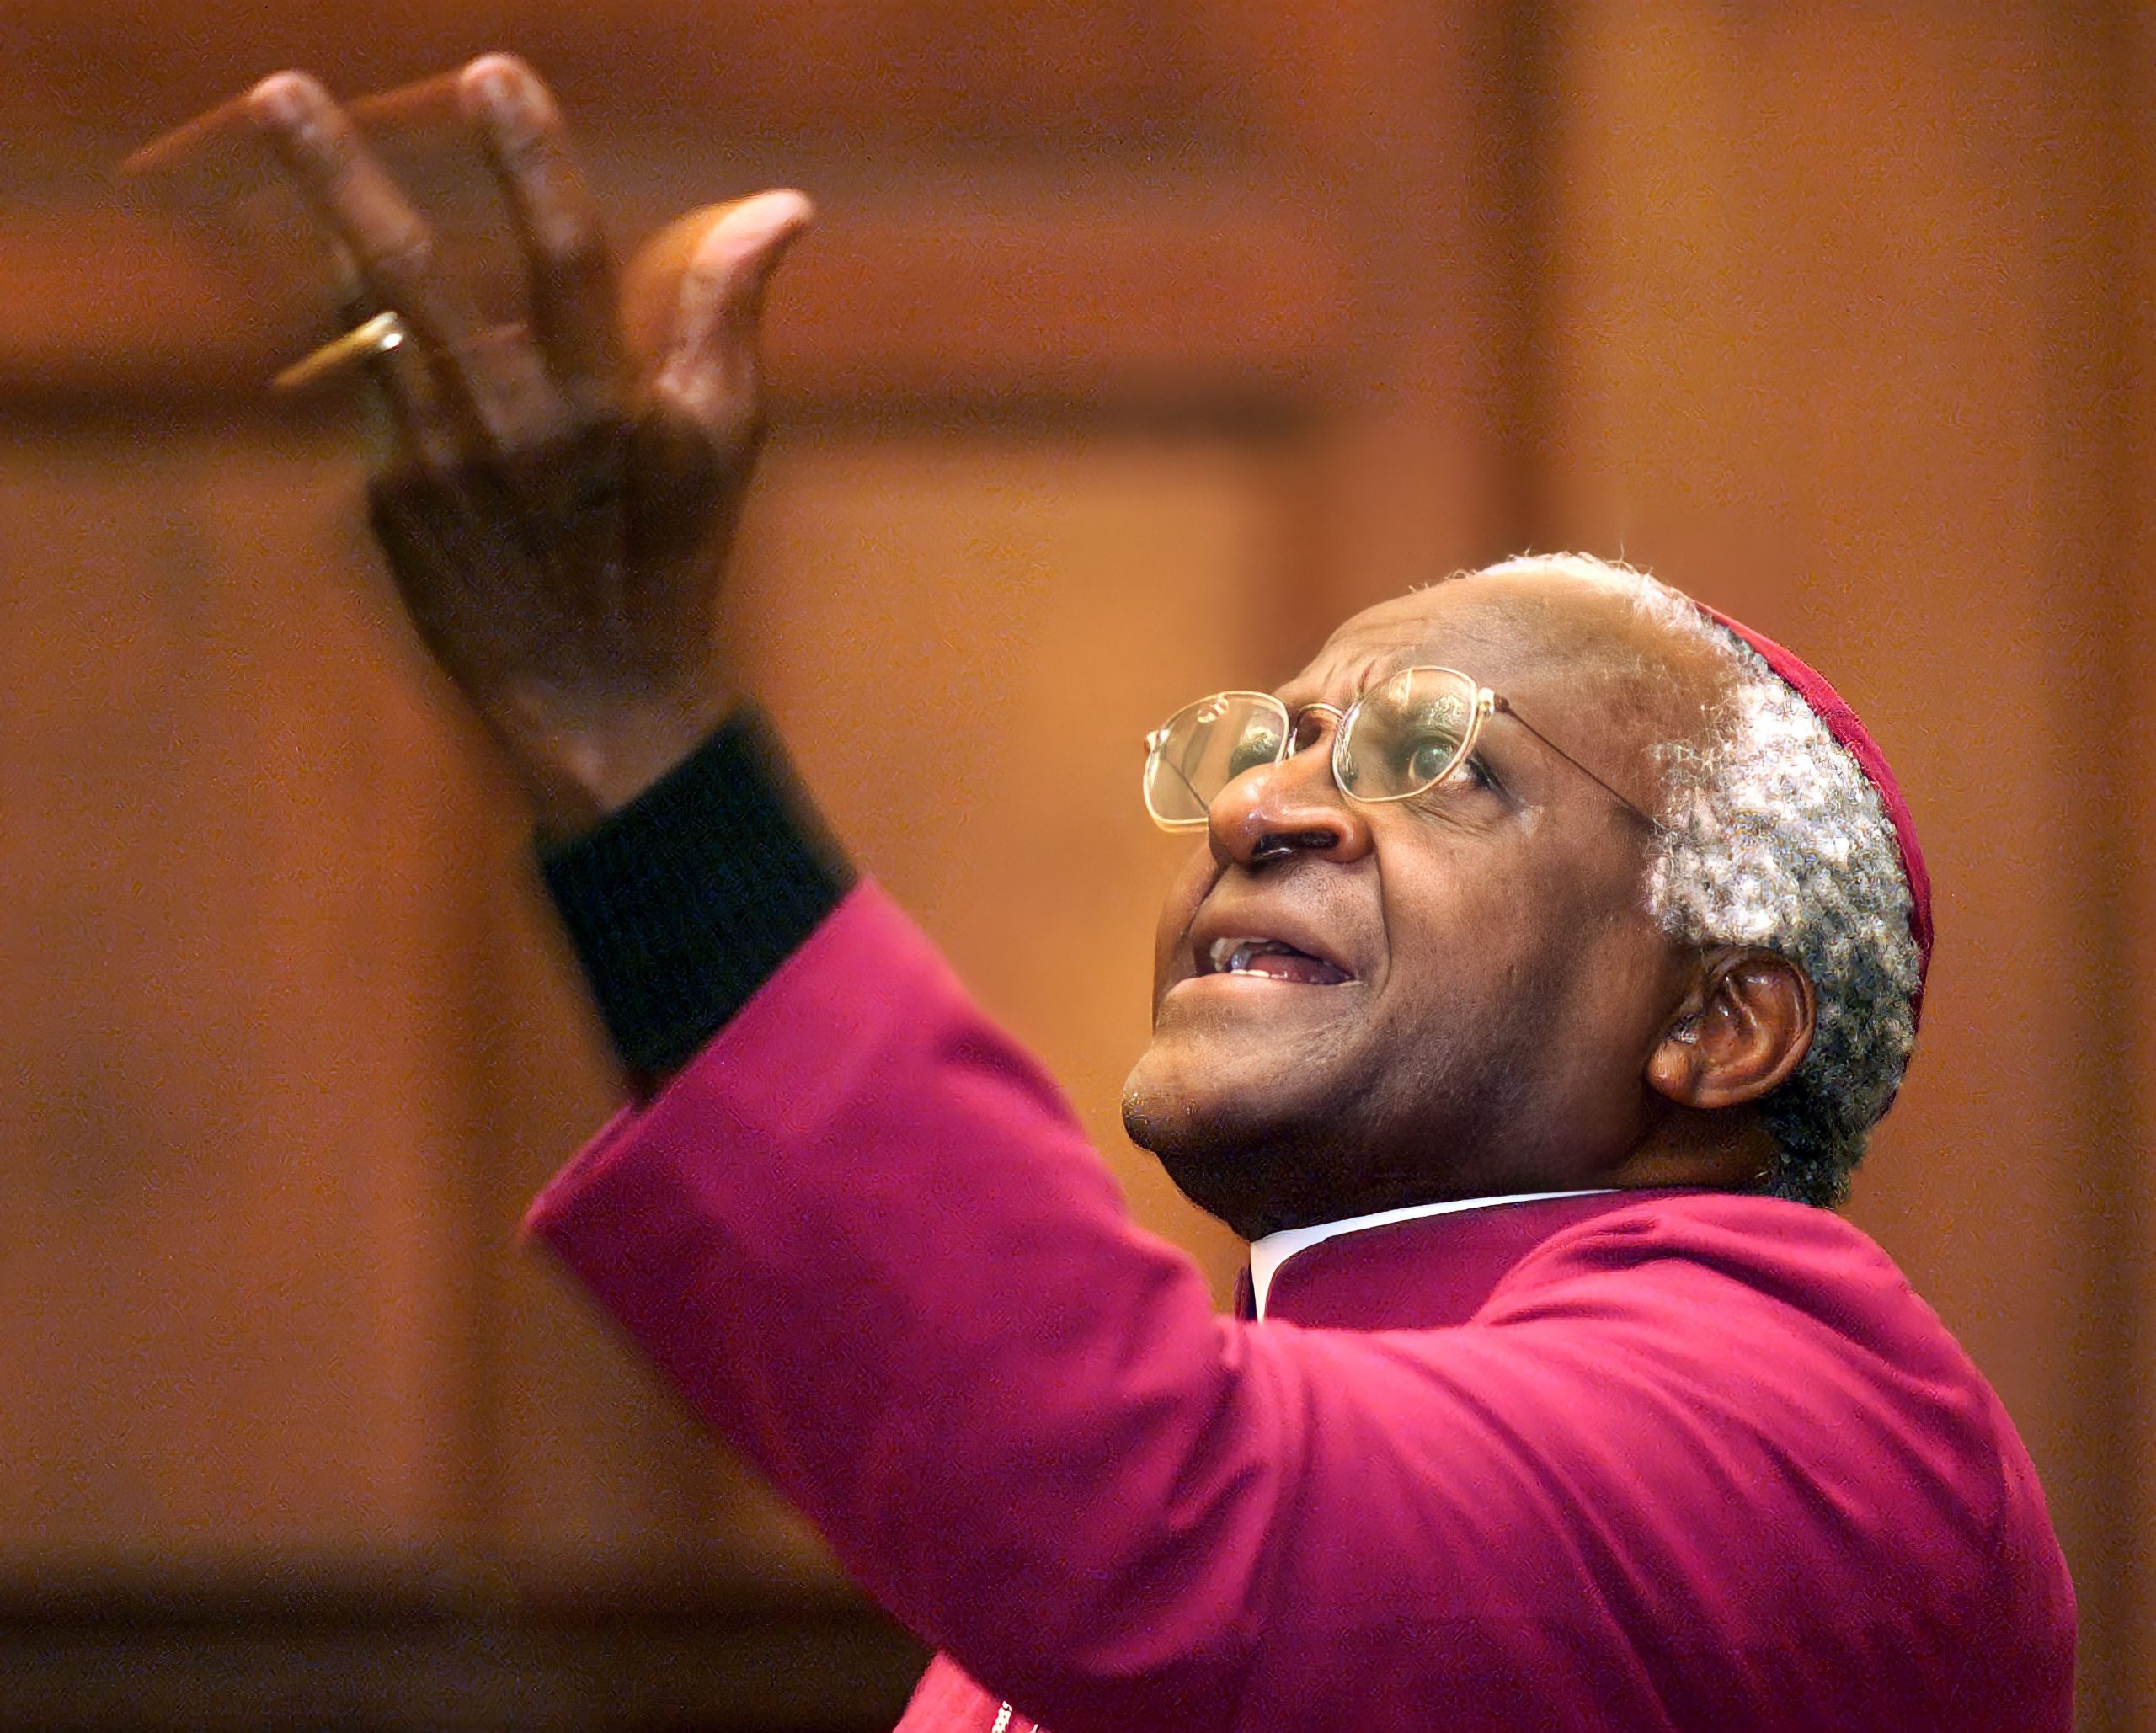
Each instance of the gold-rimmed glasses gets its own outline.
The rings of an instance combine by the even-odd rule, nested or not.
[[[1164,829],[1195,829],[1207,824],[1211,803],[1236,777],[1259,765],[1280,763],[1308,744],[1298,736],[1305,717],[1320,714],[1331,717],[1331,764],[1335,782],[1348,798],[1370,804],[1406,800],[1436,787],[1468,760],[1489,717],[1502,711],[1613,797],[1630,813],[1658,833],[1664,826],[1528,722],[1504,698],[1456,669],[1420,664],[1400,671],[1364,692],[1344,712],[1328,704],[1310,704],[1294,712],[1273,694],[1234,691],[1217,693],[1182,709],[1149,736],[1143,789],[1148,812]]]

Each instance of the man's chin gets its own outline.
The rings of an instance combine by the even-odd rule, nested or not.
[[[1166,1159],[1172,1151],[1209,1146],[1229,1149],[1266,1133],[1292,1106],[1278,1098],[1293,1070],[1275,1056],[1257,1050],[1237,1051],[1245,1044],[1214,1037],[1157,1036],[1132,1069],[1123,1088],[1123,1111],[1126,1131],[1134,1142]]]
[[[1123,1101],[1124,1130],[1134,1144],[1152,1152],[1180,1191],[1195,1204],[1249,1239],[1290,1224],[1283,1218],[1327,1218],[1306,1213],[1327,1183],[1329,1162],[1316,1148],[1331,1117],[1286,1096],[1280,1066],[1256,1066],[1238,1087],[1235,1067],[1207,1066],[1200,1081],[1157,1043],[1139,1061],[1126,1085]]]

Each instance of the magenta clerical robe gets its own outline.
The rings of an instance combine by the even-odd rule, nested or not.
[[[873,887],[860,887],[660,1096],[616,1119],[536,1205],[531,1223],[712,1425],[763,1467],[879,1602],[942,1650],[901,1724],[908,1733],[1206,1730],[1789,1729],[2060,1733],[2069,1725],[2073,1595],[2028,1459],[1995,1395],[1880,1250],[1832,1213],[1769,1199],[1691,1192],[1541,1200],[1359,1232],[1303,1251],[1278,1271],[1265,1323],[1218,1316],[1190,1260],[1137,1228],[1047,1078],[974,1009],[931,949]]]

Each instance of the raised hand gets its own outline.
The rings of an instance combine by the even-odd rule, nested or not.
[[[691,213],[617,269],[551,93],[520,61],[491,54],[456,75],[456,99],[486,148],[517,228],[528,271],[528,319],[513,327],[484,328],[438,261],[430,227],[366,148],[350,118],[309,75],[280,72],[249,91],[241,106],[351,259],[360,312],[394,312],[405,339],[371,361],[392,413],[399,456],[371,486],[372,520],[411,617],[425,643],[506,748],[548,832],[573,835],[631,799],[694,749],[740,697],[715,643],[722,570],[763,428],[758,337],[770,275],[811,215],[801,195],[786,190]]]

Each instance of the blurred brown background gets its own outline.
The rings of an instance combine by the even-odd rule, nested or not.
[[[2149,1189],[2156,1082],[2155,518],[2156,31],[2138,5],[1324,0],[494,0],[403,18],[344,5],[13,0],[0,11],[0,1722],[843,1728],[887,1725],[916,1656],[851,1596],[798,1526],[694,1432],[513,1230],[527,1196],[607,1111],[615,1086],[536,896],[516,813],[483,750],[403,632],[357,523],[359,419],[334,400],[278,407],[262,381],[331,328],[294,207],[248,173],[123,199],[106,172],[125,150],[280,63],[308,64],[350,93],[514,45],[563,92],[625,228],[776,180],[811,188],[825,214],[779,291],[773,368],[781,428],[743,554],[741,631],[808,772],[849,840],[1065,1079],[1144,1214],[1225,1272],[1235,1249],[1171,1197],[1115,1128],[1116,1085],[1142,1034],[1150,911],[1174,855],[1134,798],[1142,730],[1200,691],[1279,679],[1344,612],[1419,579],[1533,545],[1629,555],[1790,642],[1832,673],[1894,754],[1932,854],[1942,936],[1919,1066],[1862,1178],[1856,1207],[2000,1386],[2042,1469],[2084,1607],[2083,1725],[2156,1729],[2156,1307]],[[469,163],[435,177],[455,210],[485,202]]]

